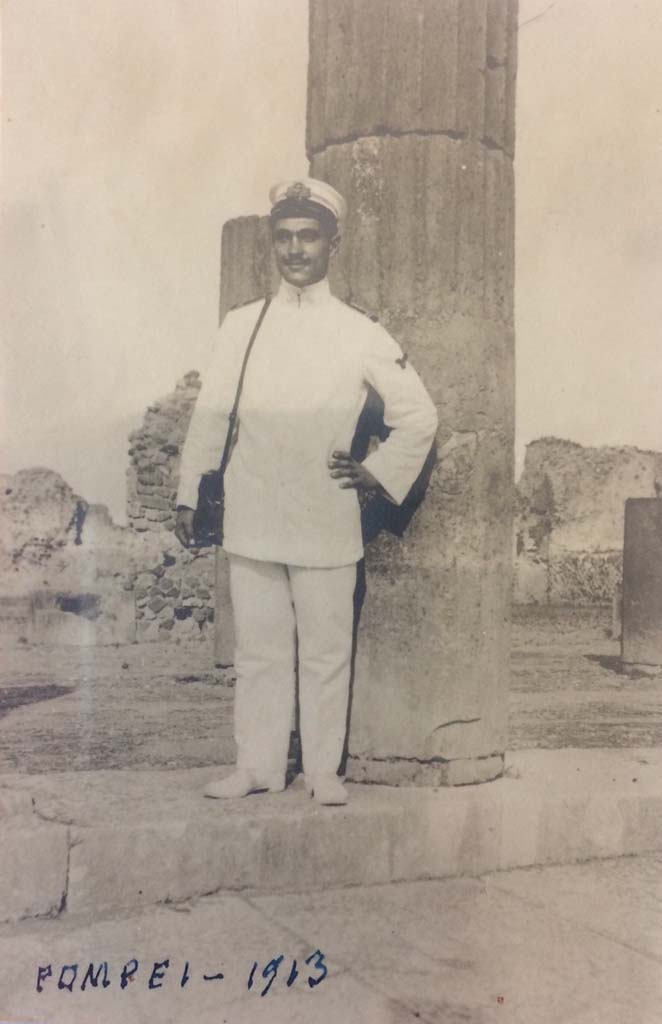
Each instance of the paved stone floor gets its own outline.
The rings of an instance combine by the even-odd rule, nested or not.
[[[295,895],[262,896],[248,892],[203,898],[194,903],[161,906],[133,915],[102,919],[35,920],[0,929],[0,1017],[2,1021],[53,1024],[282,1024],[576,1024],[658,1024],[662,1002],[662,857],[641,857],[498,873],[477,878],[373,886]],[[90,961],[97,967],[107,960],[109,985],[80,989]],[[138,962],[133,980],[121,984],[122,967]],[[38,968],[51,966],[40,994],[36,989]],[[75,981],[73,967],[61,974],[64,965],[78,964]],[[247,984],[256,961],[252,987]]]
[[[15,645],[0,650],[0,770],[37,772],[110,768],[183,768],[231,762],[235,754],[231,734],[232,674],[213,668],[211,647],[207,642],[189,642],[88,648]],[[512,679],[510,703],[510,749],[577,747],[647,747],[662,745],[662,682],[658,679],[632,679],[618,672],[619,644],[608,636],[609,612],[565,610],[518,616],[513,631]]]

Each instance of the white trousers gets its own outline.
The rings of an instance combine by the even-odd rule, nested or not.
[[[234,710],[234,732],[238,750],[237,767],[248,771],[258,782],[284,782],[295,699],[295,663],[298,655],[300,731],[304,771],[308,779],[336,773],[341,760],[345,736],[351,662],[353,622],[353,600],[356,578],[356,564],[334,568],[310,568],[260,561],[229,554],[230,588],[235,627],[235,667],[237,674]]]

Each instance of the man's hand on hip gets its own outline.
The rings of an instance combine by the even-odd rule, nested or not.
[[[187,507],[182,506],[177,509],[177,518],[174,532],[176,537],[185,548],[189,548],[194,538],[193,524],[194,510]]]
[[[350,453],[341,450],[333,451],[329,464],[330,473],[331,477],[340,480],[339,486],[344,489],[351,488],[363,491],[380,490],[381,486],[379,482],[362,463],[357,461],[351,457]]]

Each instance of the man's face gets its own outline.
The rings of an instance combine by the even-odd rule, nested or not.
[[[299,217],[277,219],[272,230],[272,240],[277,266],[280,274],[288,283],[298,288],[304,288],[321,280],[326,276],[330,257],[337,247],[339,239],[330,237],[315,218]]]

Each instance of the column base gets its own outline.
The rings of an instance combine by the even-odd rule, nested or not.
[[[504,754],[496,754],[483,757],[448,760],[421,761],[410,759],[394,757],[384,760],[348,755],[346,767],[346,778],[357,783],[397,786],[412,786],[431,787],[467,785],[492,781],[502,776],[504,772]]]

